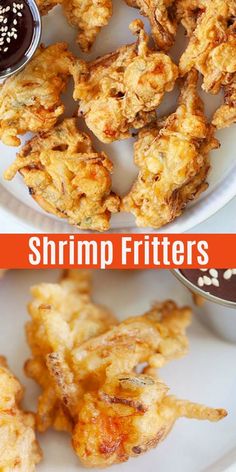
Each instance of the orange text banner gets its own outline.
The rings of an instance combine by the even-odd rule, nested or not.
[[[114,269],[173,268],[189,268],[206,267],[226,268],[236,266],[236,235],[232,234],[131,234],[55,234],[24,234],[16,235],[3,233],[0,237],[0,268],[26,268],[30,269],[45,268],[91,268]]]

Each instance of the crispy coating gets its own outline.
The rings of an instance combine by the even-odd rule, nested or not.
[[[63,8],[66,16],[70,24],[78,28],[78,32],[77,41],[84,52],[88,52],[93,44],[102,27],[107,25],[112,15],[112,0],[63,0]]]
[[[235,28],[236,4],[235,0],[208,0],[205,4],[205,12],[201,14],[197,22],[196,27],[192,34],[187,48],[180,59],[180,71],[183,76],[194,67],[203,74],[203,89],[214,94],[219,92],[220,87],[228,84],[232,76],[236,71],[236,54],[235,56],[236,41]]]
[[[79,131],[76,124],[76,119],[66,119],[48,132],[36,136],[23,147],[12,165],[4,174],[5,178],[9,180],[13,178],[17,171],[22,175],[32,197],[44,210],[61,218],[67,218],[69,223],[83,229],[88,229],[102,231],[109,229],[111,213],[119,211],[120,198],[111,192],[111,181],[112,163],[104,153],[98,153],[93,149],[90,137],[86,134]]]
[[[83,394],[92,391],[97,391],[103,384],[106,379],[125,372],[130,373],[142,363],[152,367],[158,368],[171,360],[184,356],[188,351],[188,341],[186,335],[186,329],[190,322],[191,312],[189,308],[178,308],[174,302],[168,301],[157,305],[145,315],[129,318],[108,330],[99,336],[93,337],[71,350],[69,355],[65,356],[62,350],[58,349],[47,356],[47,364],[50,374],[54,381],[59,397],[72,416],[76,421],[80,408],[80,402]]]
[[[141,131],[138,139],[134,146],[135,161],[140,169],[137,179],[128,195],[124,197],[122,207],[126,211],[130,211],[135,215],[138,226],[159,228],[173,220],[180,215],[188,202],[198,197],[201,192],[207,188],[206,177],[210,166],[208,156],[210,150],[218,147],[218,141],[214,138],[212,126],[207,124],[203,109],[203,104],[197,93],[197,72],[192,70],[188,75],[182,88],[177,110],[166,119],[163,124],[153,126]]]
[[[65,355],[73,349],[78,347],[82,342],[105,331],[116,322],[112,314],[105,308],[91,302],[91,280],[88,272],[78,271],[68,271],[58,285],[43,283],[31,289],[33,299],[28,308],[32,320],[26,324],[27,339],[32,352],[32,358],[26,362],[25,368],[27,375],[36,380],[43,390],[38,403],[37,418],[37,427],[41,432],[51,426],[59,430],[71,430],[71,417],[65,412],[61,403],[57,398],[54,387],[45,364],[45,355],[58,350]]]
[[[64,106],[61,102],[60,96],[66,85],[69,75],[69,70],[73,63],[73,57],[67,48],[66,43],[57,43],[46,48],[41,46],[32,60],[22,71],[6,80],[0,87],[0,138],[5,145],[16,146],[20,145],[20,140],[16,135],[28,132],[46,131],[52,128],[64,110]]]
[[[57,5],[63,3],[63,0],[36,0],[36,2],[40,11],[41,14],[44,15],[46,14]]]
[[[131,457],[137,457],[155,447],[164,440],[172,428],[176,420],[181,417],[192,418],[200,420],[218,421],[227,415],[226,410],[210,408],[184,400],[179,400],[174,397],[167,395],[168,389],[162,381],[151,376],[124,373],[115,376],[107,380],[102,388],[95,392],[85,394],[81,407],[79,417],[73,432],[72,438],[74,450],[84,465],[88,467],[103,467],[126,461]]]
[[[0,355],[0,468],[1,472],[35,472],[35,465],[42,459],[42,454],[39,446],[36,440],[34,430],[35,422],[33,414],[24,412],[20,406],[23,395],[23,389],[19,382],[9,370],[5,358]]]
[[[228,83],[225,82],[224,87],[224,103],[214,114],[212,123],[219,129],[229,126],[236,122],[236,73],[229,77]]]
[[[125,0],[128,5],[135,8],[139,8],[141,14],[149,19],[150,24],[151,28],[152,36],[158,49],[168,51],[173,44],[175,39],[177,28],[177,24],[176,7],[178,2],[176,2],[173,0]]]
[[[87,125],[102,142],[111,142],[118,139],[124,139],[130,136],[130,128],[140,128],[155,118],[155,109],[160,103],[165,92],[173,89],[178,73],[178,68],[166,54],[149,49],[147,44],[148,39],[141,21],[137,20],[131,23],[130,28],[138,37],[137,43],[122,47],[116,51],[89,63],[78,61],[72,71],[75,83],[74,98],[80,100],[79,112],[85,119]]]
[[[206,7],[207,0],[177,0],[176,5],[176,14],[178,23],[182,22],[182,24],[186,30],[188,36],[190,37],[196,27],[197,22],[205,11]]]

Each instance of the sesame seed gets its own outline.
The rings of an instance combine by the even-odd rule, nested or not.
[[[207,272],[209,270],[207,269],[199,269],[203,272]]]
[[[235,275],[236,275],[236,269],[234,269],[236,268],[232,269],[232,274]]]
[[[219,280],[216,278],[212,278],[211,281],[213,286],[218,287],[219,287]]]
[[[211,269],[210,268],[209,273],[213,278],[218,278],[218,271],[215,269]]]
[[[203,281],[205,285],[210,286],[211,284],[211,279],[207,276],[203,276]]]
[[[197,282],[199,287],[203,287],[204,283],[203,278],[201,277],[199,277]]]
[[[224,272],[223,277],[225,280],[229,280],[231,278],[232,274],[232,269],[228,269]]]

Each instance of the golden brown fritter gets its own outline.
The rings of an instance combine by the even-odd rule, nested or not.
[[[19,382],[9,370],[5,358],[0,355],[0,468],[1,472],[34,472],[36,464],[40,462],[42,455],[40,448],[36,440],[34,430],[35,422],[33,414],[24,412],[20,406],[23,395],[23,389]]]
[[[194,67],[203,75],[203,89],[214,94],[219,92],[221,86],[227,85],[236,71],[236,57],[235,53],[236,45],[236,25],[235,21],[236,11],[236,4],[235,0],[208,0],[205,4],[205,12],[201,14],[197,22],[196,27],[192,34],[187,48],[180,59],[180,71],[183,76]]]
[[[41,14],[44,15],[46,14],[57,5],[60,4],[62,4],[63,0],[36,0],[36,2],[40,11]],[[68,0],[64,0],[66,1]]]
[[[208,156],[210,150],[218,147],[218,141],[214,138],[212,126],[208,124],[204,115],[203,104],[197,93],[197,72],[193,70],[188,75],[182,88],[178,107],[175,113],[171,114],[161,125],[157,124],[141,131],[137,141],[134,146],[135,162],[140,169],[138,176],[129,193],[123,200],[123,210],[135,214],[137,226],[160,228],[180,215],[188,202],[198,197],[201,192],[207,188],[206,177],[210,166]]]
[[[197,23],[202,15],[205,11],[207,0],[178,0],[175,2],[176,6],[176,14],[178,23],[182,22],[182,24],[186,30],[188,36],[190,37],[196,27]]]
[[[69,75],[69,70],[73,62],[73,57],[67,48],[66,43],[58,43],[45,48],[41,46],[32,60],[22,71],[6,80],[0,87],[0,138],[6,145],[16,146],[20,145],[20,140],[16,135],[23,134],[29,131],[35,132],[40,131],[46,131],[52,128],[55,124],[58,118],[65,110],[60,98],[61,93],[65,88]]]
[[[140,128],[155,118],[155,109],[160,103],[165,92],[173,89],[178,73],[178,69],[168,56],[161,52],[156,52],[148,47],[148,37],[145,32],[141,21],[137,20],[130,24],[131,31],[139,37],[137,43],[122,47],[114,52],[89,63],[78,61],[72,71],[75,83],[74,98],[80,100],[79,112],[85,119],[87,125],[102,142],[109,142],[130,137],[130,128]]]
[[[142,363],[157,369],[171,360],[184,356],[188,351],[188,341],[186,335],[186,329],[190,322],[191,312],[188,307],[178,308],[174,302],[168,301],[156,306],[143,316],[131,317],[106,331],[99,336],[92,337],[77,347],[72,348],[67,357],[60,348],[47,355],[47,364],[50,374],[53,379],[57,393],[64,406],[69,412],[71,417],[76,421],[80,408],[80,403],[84,393],[98,390],[107,378],[111,378],[120,373],[130,373]]]
[[[128,5],[135,8],[139,8],[141,14],[149,19],[150,24],[151,28],[152,36],[158,49],[168,51],[173,44],[175,39],[177,28],[177,24],[176,7],[178,2],[171,0],[125,0]]]
[[[112,15],[112,0],[63,0],[63,8],[66,16],[70,24],[78,28],[78,32],[77,41],[84,53],[89,51],[102,27],[107,25]]]
[[[66,119],[47,133],[42,133],[31,140],[22,148],[15,162],[4,174],[5,178],[9,180],[13,178],[17,171],[22,175],[32,197],[44,210],[61,218],[66,218],[70,224],[75,225],[81,229],[88,229],[102,231],[109,229],[111,213],[119,211],[120,198],[111,192],[111,181],[112,163],[104,153],[99,153],[94,150],[89,136],[79,131],[76,124],[76,119]]]
[[[212,123],[219,129],[229,126],[236,122],[236,73],[230,76],[227,84],[225,80],[224,89],[224,103],[214,114]]]
[[[71,420],[56,396],[54,386],[49,376],[45,362],[46,355],[58,350],[65,355],[73,349],[78,347],[84,341],[105,331],[116,322],[112,314],[105,308],[91,302],[91,280],[88,272],[78,271],[68,271],[58,284],[43,283],[32,288],[33,301],[29,305],[28,309],[32,320],[26,324],[27,339],[32,352],[32,358],[26,362],[25,370],[27,374],[39,383],[43,391],[39,398],[37,414],[37,427],[41,432],[51,426],[59,430],[71,430]]]
[[[78,420],[73,432],[72,438],[74,450],[84,465],[88,467],[103,467],[126,461],[131,457],[136,457],[155,447],[166,438],[178,418],[183,417],[201,420],[218,421],[227,415],[226,410],[210,408],[184,400],[179,400],[172,396],[167,395],[168,387],[161,381],[151,376],[124,373],[115,376],[107,380],[102,388],[95,392],[85,394],[82,402]]]

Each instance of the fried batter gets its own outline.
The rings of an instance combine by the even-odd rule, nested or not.
[[[40,11],[41,14],[44,15],[46,14],[57,5],[60,4],[62,4],[63,0],[36,0],[36,2]]]
[[[191,312],[189,308],[185,307],[181,309],[176,306],[174,302],[168,301],[156,306],[145,315],[129,318],[99,336],[91,338],[70,351],[69,355],[65,356],[62,349],[58,349],[47,356],[47,365],[51,376],[54,380],[58,395],[65,407],[69,411],[72,418],[76,419],[79,413],[81,399],[84,393],[91,391],[97,391],[103,384],[106,379],[121,373],[130,373],[142,363],[152,367],[159,368],[167,362],[185,355],[188,350],[188,342],[185,332],[190,322]]]
[[[180,71],[183,76],[194,67],[203,75],[203,89],[208,92],[215,94],[219,92],[221,86],[227,86],[235,79],[236,67],[236,34],[235,36],[236,26],[235,20],[236,12],[236,4],[235,0],[208,0],[205,4],[205,11],[200,17],[192,34],[187,48],[183,54],[180,61]],[[227,113],[226,120],[230,123],[232,119],[229,115],[229,110],[227,107]],[[230,108],[230,115],[232,111]],[[226,96],[228,95],[226,90]]]
[[[59,430],[71,430],[71,420],[56,396],[54,386],[47,371],[45,360],[47,354],[58,350],[65,355],[73,349],[77,348],[84,341],[105,331],[117,321],[106,308],[91,303],[91,280],[88,272],[78,271],[68,271],[59,284],[50,284],[44,283],[32,288],[33,301],[28,305],[29,313],[32,319],[26,326],[27,339],[31,349],[33,358],[27,361],[25,366],[26,374],[37,381],[43,390],[39,399],[37,415],[37,427],[41,432],[51,426]]]
[[[125,0],[128,5],[135,8],[139,8],[141,14],[148,18],[150,23],[152,35],[156,45],[160,50],[168,51],[173,44],[175,39],[177,28],[176,5],[178,3],[173,0]]]
[[[59,116],[64,112],[64,107],[60,98],[61,93],[65,88],[69,75],[69,70],[73,63],[73,57],[67,48],[66,43],[58,43],[45,48],[41,46],[32,60],[22,71],[7,79],[0,87],[0,138],[5,145],[16,146],[20,145],[20,140],[16,135],[28,132],[46,131],[52,128],[55,124]]]
[[[207,188],[206,177],[210,166],[208,156],[210,150],[218,147],[218,141],[214,138],[212,126],[207,124],[203,109],[203,104],[197,93],[197,72],[192,70],[188,75],[182,88],[178,107],[175,113],[171,114],[161,125],[157,124],[141,131],[138,140],[134,145],[135,157],[135,162],[140,169],[137,179],[128,195],[123,198],[123,210],[133,212],[138,226],[159,228],[173,220],[180,215],[188,202],[198,197],[201,192]]]
[[[40,448],[36,440],[34,429],[35,423],[33,414],[24,412],[20,406],[23,395],[23,389],[19,382],[8,369],[5,358],[0,355],[0,468],[1,472],[34,472],[36,464],[40,462],[42,455]]]
[[[205,11],[207,0],[177,0],[176,5],[176,14],[178,23],[182,22],[182,24],[186,30],[188,36],[190,37],[196,27],[197,23],[202,15]]]
[[[107,25],[112,15],[112,0],[63,0],[63,8],[66,16],[70,24],[78,28],[79,31],[77,39],[81,49],[85,52],[89,51],[102,27]]]
[[[90,63],[79,61],[72,69],[75,83],[74,98],[80,101],[79,112],[85,119],[87,125],[102,142],[111,142],[118,139],[124,139],[130,136],[130,128],[140,128],[155,118],[155,109],[160,103],[165,92],[173,89],[178,73],[178,69],[168,56],[161,52],[156,52],[148,47],[148,39],[141,21],[137,20],[130,24],[131,31],[139,37],[137,43],[122,47],[116,51]]]
[[[15,162],[4,174],[5,178],[9,180],[13,178],[17,171],[22,175],[32,197],[44,210],[61,218],[67,218],[69,223],[77,226],[82,229],[88,229],[102,231],[108,230],[111,214],[119,210],[120,198],[111,192],[111,179],[112,163],[104,153],[98,153],[93,149],[90,137],[78,130],[75,119],[67,119],[48,132],[35,137],[22,148]]]
[[[229,82],[224,84],[224,103],[214,114],[212,123],[219,129],[229,126],[236,122],[236,73],[229,78]]]
[[[150,376],[123,373],[110,378],[98,392],[88,393],[84,397],[78,419],[72,435],[73,446],[82,463],[87,467],[103,467],[126,461],[131,457],[136,457],[155,447],[166,438],[178,418],[183,417],[201,420],[218,421],[227,415],[226,410],[210,408],[184,400],[179,400],[172,396],[167,396],[168,389],[162,381]]]

